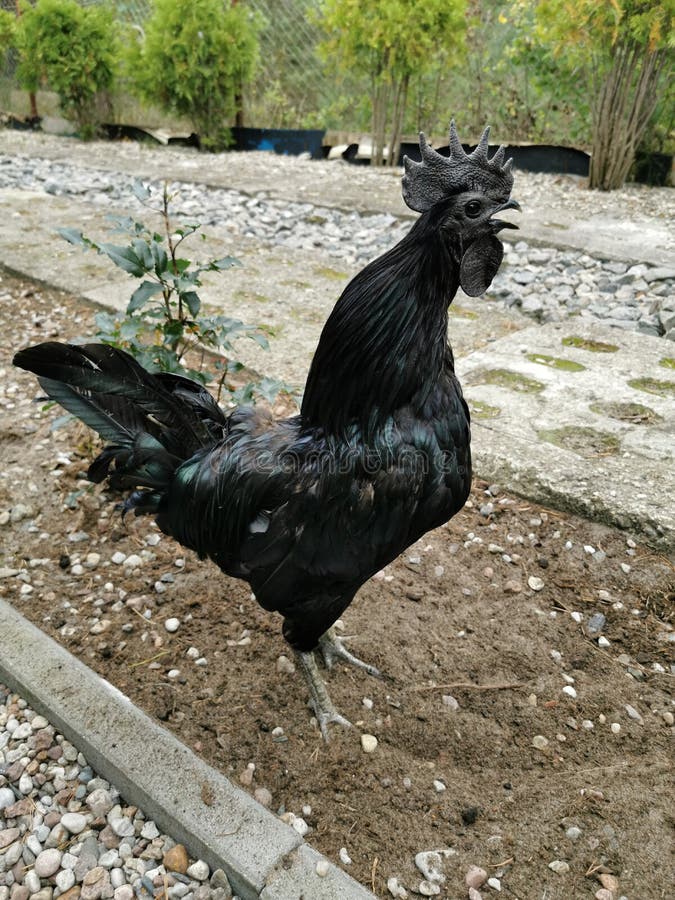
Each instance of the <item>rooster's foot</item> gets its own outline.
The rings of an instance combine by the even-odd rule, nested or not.
[[[319,649],[322,655],[327,668],[331,669],[336,660],[341,660],[346,663],[365,670],[369,674],[375,677],[381,678],[382,674],[376,667],[358,658],[345,648],[341,638],[337,636],[332,628],[329,628],[319,640]]]
[[[296,656],[310,692],[310,701],[318,722],[324,741],[329,742],[328,724],[335,723],[347,727],[351,727],[351,723],[337,711],[331,700],[320,672],[313,652],[302,652],[296,651]]]

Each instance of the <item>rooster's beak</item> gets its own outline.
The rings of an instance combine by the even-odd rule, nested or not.
[[[512,222],[496,219],[491,219],[491,223],[495,228],[495,233],[504,228],[508,228],[518,230],[518,226]],[[495,210],[495,214],[510,209],[521,211],[521,205],[514,199],[510,199]]]

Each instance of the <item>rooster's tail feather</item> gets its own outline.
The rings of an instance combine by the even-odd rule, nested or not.
[[[126,352],[104,344],[73,345],[49,342],[19,351],[14,358],[14,364],[35,374],[47,396],[95,431],[108,443],[89,468],[88,477],[97,483],[107,478],[114,488],[135,488],[124,506],[139,513],[154,511],[177,466],[201,448],[213,443],[213,435],[196,400],[207,392],[194,390],[195,402],[188,390],[177,391],[174,382],[149,373]]]

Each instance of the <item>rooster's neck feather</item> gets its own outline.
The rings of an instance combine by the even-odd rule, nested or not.
[[[327,433],[340,434],[356,422],[365,438],[383,425],[392,413],[406,405],[416,410],[421,408],[446,367],[452,366],[452,357],[447,344],[448,307],[459,286],[460,240],[453,233],[439,227],[439,211],[431,210],[419,219],[408,234],[396,246],[363,269],[345,289],[324,327],[307,380],[302,407],[302,419],[307,426],[321,426]]]

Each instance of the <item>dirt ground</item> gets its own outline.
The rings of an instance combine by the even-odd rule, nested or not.
[[[352,650],[391,676],[381,681],[342,665],[326,676],[330,695],[354,728],[333,727],[331,743],[325,745],[311,719],[304,682],[277,660],[291,655],[280,635],[280,620],[256,606],[246,585],[227,578],[162,536],[149,519],[121,521],[113,497],[80,480],[95,446],[80,426],[49,429],[58,412],[32,402],[38,393],[33,378],[10,367],[12,351],[33,342],[93,333],[92,311],[69,296],[0,273],[0,540],[0,594],[213,764],[251,791],[268,788],[274,812],[290,811],[307,820],[310,843],[339,864],[341,847],[353,861],[344,868],[380,897],[391,897],[386,881],[394,876],[414,897],[424,877],[414,860],[420,851],[445,850],[441,898],[466,898],[465,873],[471,864],[484,867],[506,896],[523,900],[593,898],[607,874],[619,880],[613,899],[648,900],[672,896],[672,767],[667,745],[672,738],[672,636],[673,565],[627,534],[533,505],[496,487],[476,482],[469,505],[445,527],[431,533],[363,588],[342,620]],[[114,553],[141,556],[135,568],[111,562]],[[588,634],[589,619],[596,613],[606,618],[600,633]],[[360,733],[378,737],[374,753],[362,751]],[[170,616],[182,623],[174,634],[163,627]],[[496,883],[481,892],[496,896]]]

